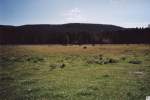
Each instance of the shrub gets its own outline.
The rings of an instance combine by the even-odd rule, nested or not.
[[[119,61],[117,59],[109,58],[109,63],[117,63]]]
[[[142,62],[143,61],[136,60],[133,60],[129,61],[129,63],[134,64],[141,64]]]
[[[121,57],[121,60],[126,60],[126,57]]]
[[[101,76],[103,77],[109,77],[109,75],[107,74],[105,75]]]
[[[83,49],[87,49],[86,45],[85,47],[84,45]]]
[[[59,68],[63,69],[66,65],[63,63],[55,63],[57,64],[52,64],[48,67],[51,67],[51,70],[58,68]]]
[[[26,60],[27,61],[35,63],[39,62],[44,61],[44,59],[40,57],[34,56],[32,57],[27,57]]]
[[[63,68],[66,66],[63,62],[63,64],[59,64],[61,65],[58,67]]]
[[[87,59],[87,63],[91,64],[95,64],[93,63],[98,64],[104,64],[113,63],[117,63],[119,61],[116,59],[111,58],[103,57],[103,55],[98,55],[100,56],[95,56],[88,60]]]

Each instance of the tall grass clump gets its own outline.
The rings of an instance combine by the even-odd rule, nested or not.
[[[102,55],[97,55],[99,56],[94,56],[88,59],[87,62],[89,64],[105,64],[114,63],[118,63],[118,60],[113,58],[105,57]]]

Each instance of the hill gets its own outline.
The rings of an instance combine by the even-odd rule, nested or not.
[[[75,23],[70,23],[68,24],[53,25],[45,24],[30,25],[14,26],[4,25],[0,25],[0,44],[90,44],[109,43],[150,43],[150,39],[149,41],[150,35],[150,29],[133,29],[135,28],[129,29],[113,25],[101,24],[95,24]]]

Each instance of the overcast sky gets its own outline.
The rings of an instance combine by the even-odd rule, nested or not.
[[[35,24],[53,24],[74,23],[89,23],[108,24],[112,24],[125,27],[143,27],[148,26],[146,25],[150,23],[150,0],[0,0],[0,24],[7,25],[14,25]]]

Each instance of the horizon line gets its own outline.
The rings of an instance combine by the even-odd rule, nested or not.
[[[105,25],[111,25],[120,27],[125,28],[147,28],[149,24],[147,26],[139,27],[138,26],[134,27],[125,27],[120,25],[112,24],[96,23],[92,23],[86,22],[88,23],[84,22],[79,23],[81,22],[74,22],[76,23],[73,22],[71,23],[58,23],[60,24],[54,23],[45,23],[39,24],[41,23],[37,23],[33,24],[35,23],[29,24],[22,24],[18,25],[8,24],[0,24],[0,26],[12,26],[16,27],[30,25],[59,25],[72,24],[92,24]]]

